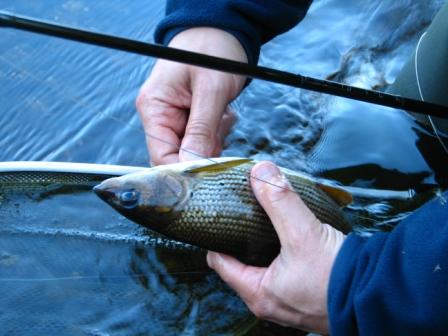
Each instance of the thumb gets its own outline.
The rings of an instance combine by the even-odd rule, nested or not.
[[[202,85],[197,85],[194,89],[190,113],[181,147],[182,148],[179,154],[180,161],[196,160],[206,157],[210,157],[214,152],[218,135],[218,131],[220,122],[229,102],[226,94],[217,88],[209,88]]]
[[[298,242],[303,241],[306,237],[316,226],[319,221],[299,197],[282,172],[271,162],[260,162],[253,167],[251,173],[251,182],[254,193],[259,203],[263,207],[270,219],[278,235],[282,247],[285,248],[285,252],[296,246]]]

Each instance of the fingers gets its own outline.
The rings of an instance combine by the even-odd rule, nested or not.
[[[221,126],[221,121],[226,122],[225,112],[229,103],[239,94],[245,84],[245,77],[196,67],[189,67],[190,88],[192,97],[189,119],[182,142],[182,149],[179,154],[180,161],[190,160],[218,155],[221,150],[223,137],[221,130],[225,132],[229,127],[225,124]],[[201,52],[210,55],[247,63],[247,57],[243,48],[239,42],[233,35],[215,28],[204,27],[189,29],[175,36],[169,45],[173,47]]]
[[[204,70],[210,72],[210,82],[207,76],[202,76],[194,85],[192,89],[193,95],[189,118],[182,143],[182,149],[179,155],[180,161],[195,160],[206,157],[212,156],[219,142],[218,137],[220,123],[227,108],[229,101],[229,93],[225,92],[227,88],[216,83],[222,76],[225,81],[227,76],[217,75],[213,71]]]
[[[259,202],[270,218],[277,232],[282,246],[280,256],[275,259],[268,268],[262,268],[244,265],[234,258],[222,254],[209,252],[207,259],[209,266],[215,270],[241,297],[257,317],[285,325],[326,334],[328,330],[327,293],[330,274],[335,258],[341,246],[343,239],[342,233],[326,225],[321,224],[293,190],[291,186],[279,169],[273,164],[269,162],[261,162],[253,167],[251,173],[251,181],[253,190]]]
[[[286,178],[276,166],[270,162],[260,162],[252,168],[251,175],[251,182],[254,193],[260,205],[264,208],[272,223],[279,237],[282,248],[286,247],[285,252],[292,248],[297,247],[297,243],[305,240],[310,231],[312,231],[319,222],[314,215],[303,202],[294,190]]]
[[[257,296],[256,294],[265,273],[266,269],[264,268],[249,266],[242,263],[230,256],[223,254],[209,251],[207,255],[208,266],[215,270],[222,279],[239,294],[242,299],[247,303],[253,301]]]
[[[224,114],[220,123],[217,136],[214,150],[212,154],[213,158],[219,156],[222,151],[224,144],[225,139],[226,137],[229,133],[236,120],[236,116],[232,109],[228,106]]]
[[[216,90],[214,95],[208,95],[200,90],[196,90],[190,98],[184,97],[171,93],[172,89],[159,85],[160,86],[145,85],[137,99],[136,105],[141,117],[145,132],[146,140],[150,154],[152,164],[167,164],[181,161],[199,159],[206,157],[219,155],[222,149],[223,140],[235,121],[235,115],[227,106],[227,99],[223,98]],[[191,104],[190,118],[187,126],[188,112],[190,108],[190,100]]]
[[[151,124],[145,132],[146,141],[148,149],[150,153],[150,157],[151,165],[167,164],[179,162],[179,157],[178,150],[180,146],[180,140],[177,134],[169,127],[159,124]]]
[[[179,162],[178,153],[181,142],[181,136],[186,123],[186,112],[181,108],[164,103],[152,97],[147,97],[142,92],[137,99],[136,105],[140,115],[144,129],[145,137],[150,156],[151,163],[155,165]]]
[[[158,61],[154,67],[149,78],[142,88],[137,103],[137,107],[143,120],[143,125],[147,134],[148,147],[152,161],[157,164],[161,164],[202,158],[220,154],[223,136],[231,126],[225,112],[229,102],[235,98],[244,86],[245,77],[167,61]],[[206,27],[199,27],[185,30],[175,36],[168,45],[175,48],[194,51],[243,62],[248,62],[244,49],[239,42],[233,35],[218,29]],[[181,110],[182,116],[178,115]]]
[[[150,157],[152,164],[165,164],[179,162],[178,153],[185,127],[187,118],[187,114],[191,101],[191,95],[187,90],[183,89],[186,85],[185,78],[188,77],[185,69],[176,64],[158,60],[148,80],[143,84],[136,101],[136,107],[142,121]],[[173,83],[174,79],[178,82]]]
[[[236,117],[235,113],[231,107],[227,107],[225,111],[219,126],[218,134],[221,141],[229,134],[230,130],[233,126],[235,123],[237,118]]]

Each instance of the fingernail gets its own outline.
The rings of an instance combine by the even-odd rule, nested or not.
[[[265,182],[274,183],[282,178],[282,174],[280,170],[279,170],[277,166],[270,162],[263,162],[255,167],[255,168],[252,172],[252,177],[255,178],[255,183],[260,183]]]
[[[252,174],[252,186],[255,193],[257,197],[261,197],[267,200],[272,201],[278,200],[281,195],[287,190],[293,189],[292,188],[288,180],[275,164],[268,162],[262,162],[254,167]]]
[[[209,267],[213,269],[214,269],[216,265],[220,262],[221,262],[221,257],[218,252],[217,254],[216,252],[208,251],[207,256],[207,262]]]

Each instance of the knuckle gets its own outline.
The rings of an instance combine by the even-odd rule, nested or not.
[[[136,99],[135,104],[137,111],[141,112],[142,111],[147,99],[146,100],[146,95],[141,91],[140,91]]]
[[[267,319],[271,316],[272,310],[270,304],[264,299],[260,298],[256,300],[256,301],[249,305],[250,310],[251,310],[256,317],[260,319]]]
[[[152,150],[150,154],[150,158],[151,166],[156,165],[164,164],[163,163],[163,161],[161,157],[157,151],[156,150]]]
[[[224,120],[228,120],[229,122],[233,123],[238,119],[237,115],[231,106],[227,106],[224,112],[223,118]]]
[[[252,302],[248,303],[250,309],[258,318],[262,319],[266,319],[270,317],[273,311],[272,307],[272,303],[269,299],[268,293],[269,289],[262,284],[261,283],[256,292],[252,297],[255,299]]]
[[[179,95],[175,88],[170,85],[163,84],[155,85],[151,83],[146,82],[141,88],[137,96],[135,101],[135,105],[137,110],[141,115],[155,112],[162,111],[168,107],[173,105],[173,102],[178,101]]]
[[[156,99],[153,94],[151,94],[146,90],[141,89],[135,101],[135,104],[136,108],[140,115],[144,115],[151,111],[151,106],[153,106],[156,100]]]
[[[215,135],[211,127],[211,125],[204,120],[192,120],[188,125],[186,131],[186,135],[190,137],[198,138],[201,140],[213,140],[213,139]]]
[[[204,69],[198,76],[195,85],[197,89],[204,93],[208,95],[219,95],[226,94],[230,91],[232,91],[232,84],[231,77],[228,77],[217,72],[208,70],[209,69]]]
[[[210,92],[216,93],[218,94],[223,92],[224,91],[228,90],[229,86],[227,82],[222,80],[222,79],[217,78],[211,82],[211,85],[209,85],[208,90],[210,90]]]

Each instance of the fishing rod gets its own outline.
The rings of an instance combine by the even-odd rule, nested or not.
[[[448,118],[448,106],[431,103],[373,90],[364,89],[326,80],[318,79],[288,72],[202,54],[134,40],[71,27],[33,18],[0,11],[0,26],[11,27],[33,32],[91,44],[133,53],[207,68],[241,75],[295,87],[375,104],[442,118]]]

